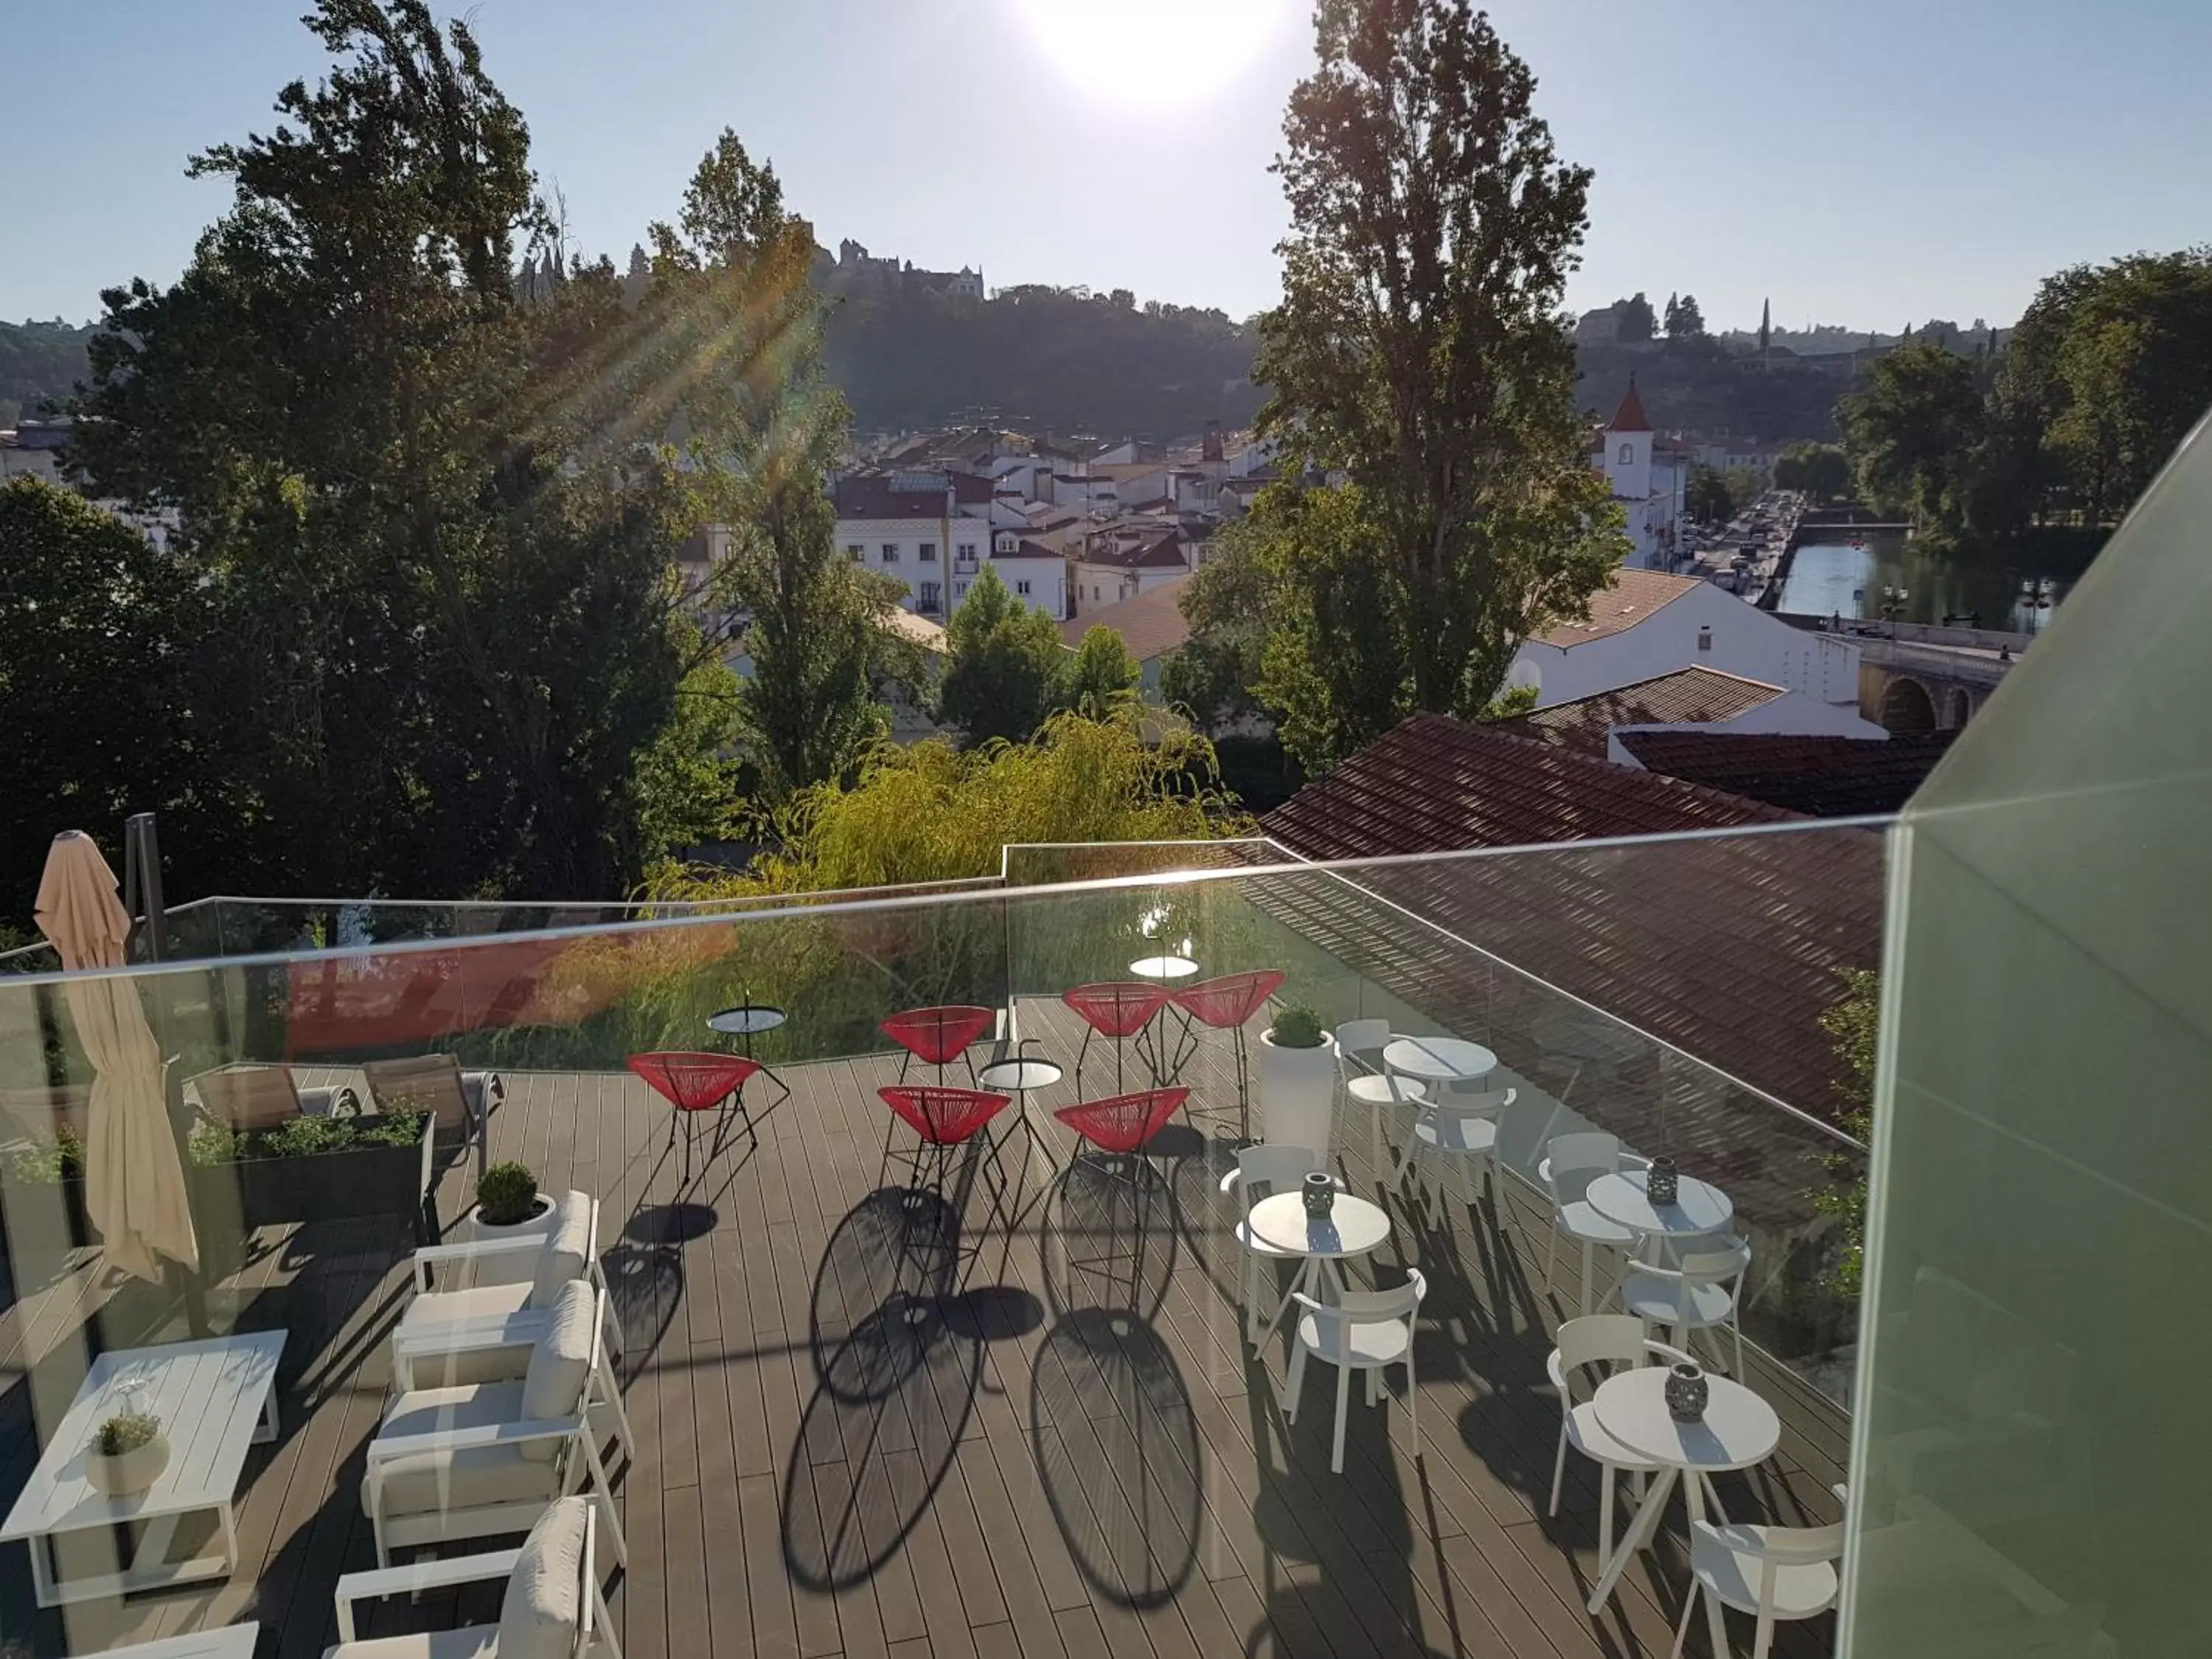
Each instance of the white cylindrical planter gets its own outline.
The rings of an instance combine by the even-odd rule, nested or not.
[[[554,1212],[554,1197],[542,1190],[537,1196],[537,1211],[530,1218],[507,1225],[486,1223],[473,1205],[464,1218],[458,1232],[464,1242],[502,1241],[525,1237],[541,1240],[551,1231]],[[522,1282],[534,1277],[538,1257],[530,1251],[518,1250],[480,1260],[471,1264],[471,1282],[478,1285]]]
[[[1334,1097],[1338,1078],[1337,1054],[1333,1033],[1323,1032],[1321,1044],[1314,1048],[1291,1048],[1277,1046],[1272,1030],[1261,1034],[1258,1069],[1261,1138],[1270,1144],[1304,1147],[1326,1156],[1331,1146]]]

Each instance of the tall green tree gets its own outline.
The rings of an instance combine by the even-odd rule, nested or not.
[[[1618,338],[1624,343],[1638,343],[1651,341],[1657,331],[1658,319],[1650,301],[1643,291],[1638,291],[1629,298],[1616,302],[1614,308],[1618,319]]]
[[[1802,442],[1784,447],[1777,458],[1773,479],[1777,488],[1803,492],[1818,502],[1848,495],[1851,488],[1850,465],[1844,450],[1838,445]]]
[[[1683,342],[1701,337],[1707,332],[1701,309],[1694,295],[1684,294],[1678,301],[1670,301],[1665,322],[1665,332],[1670,342]]]
[[[141,282],[106,293],[78,461],[104,494],[181,513],[178,546],[240,631],[236,669],[248,726],[234,737],[241,812],[273,854],[258,878],[264,887],[599,896],[624,890],[641,868],[640,762],[672,721],[689,660],[669,560],[687,524],[680,482],[632,429],[635,386],[615,371],[628,319],[611,267],[574,268],[546,294],[526,299],[513,279],[520,252],[556,252],[556,228],[530,168],[527,125],[490,78],[465,21],[441,29],[424,0],[324,0],[305,21],[332,55],[325,79],[281,91],[276,130],[195,157],[192,173],[230,179],[234,197],[173,289]]]
[[[1103,623],[1086,629],[1073,659],[1066,665],[1060,700],[1067,709],[1089,718],[1102,719],[1139,700],[1141,669],[1118,631]]]
[[[998,738],[1018,743],[1030,739],[1062,702],[1066,683],[1068,654],[1051,619],[1019,600],[987,562],[951,616],[947,627],[948,658],[939,689],[939,711],[945,722],[959,729],[970,747]]]
[[[1934,343],[1912,340],[1874,362],[1865,389],[1844,399],[1838,409],[1855,480],[1862,497],[1880,506],[1905,508],[1923,525],[1955,522],[1968,457],[1987,432],[1984,404],[1972,362]]]
[[[1534,77],[1467,0],[1321,0],[1315,13],[1318,67],[1291,95],[1278,171],[1290,205],[1282,304],[1262,318],[1257,374],[1272,392],[1261,427],[1282,444],[1288,472],[1341,476],[1343,483],[1308,491],[1286,482],[1249,533],[1279,541],[1261,559],[1280,574],[1267,659],[1275,707],[1297,704],[1284,739],[1309,766],[1326,765],[1415,709],[1477,716],[1491,702],[1520,639],[1554,618],[1580,614],[1627,550],[1616,507],[1588,460],[1574,398],[1575,358],[1560,308],[1586,223],[1587,170],[1562,163],[1533,104]]]
[[[678,221],[652,225],[651,282],[635,321],[651,374],[637,413],[650,431],[683,434],[693,514],[729,528],[730,550],[711,595],[724,615],[735,618],[753,669],[739,696],[746,737],[771,789],[779,793],[850,775],[888,722],[874,687],[892,599],[837,554],[825,477],[848,428],[848,410],[819,366],[823,303],[809,280],[816,247],[811,226],[788,209],[772,164],[754,161],[735,133],[726,129],[694,172]]]

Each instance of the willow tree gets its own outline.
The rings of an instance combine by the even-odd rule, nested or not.
[[[1581,615],[1627,550],[1618,510],[1589,462],[1574,398],[1574,353],[1562,313],[1565,277],[1578,261],[1589,172],[1559,161],[1546,124],[1533,112],[1534,76],[1467,0],[1320,0],[1316,16],[1318,67],[1291,93],[1278,172],[1291,209],[1280,306],[1262,318],[1257,374],[1272,392],[1261,428],[1281,445],[1290,474],[1338,479],[1261,518],[1289,539],[1276,559],[1268,675],[1300,700],[1285,740],[1311,766],[1332,763],[1404,714],[1422,710],[1475,718],[1492,702],[1521,638],[1561,617]],[[1288,496],[1306,487],[1287,481],[1270,489]]]

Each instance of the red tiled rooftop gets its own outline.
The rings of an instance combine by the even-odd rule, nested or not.
[[[1895,735],[1885,739],[1725,732],[1651,732],[1625,734],[1620,740],[1629,753],[1651,772],[1816,817],[1868,815],[1899,811],[1948,750],[1956,732]]]
[[[1700,580],[1646,570],[1625,568],[1617,572],[1611,585],[1590,597],[1589,621],[1561,621],[1537,637],[1542,643],[1565,648],[1621,632],[1642,622],[1668,604],[1700,586]]]
[[[1607,753],[1609,733],[1621,726],[1709,723],[1728,720],[1787,695],[1784,688],[1708,668],[1691,667],[1495,722],[1492,730],[1571,748],[1601,757]]]

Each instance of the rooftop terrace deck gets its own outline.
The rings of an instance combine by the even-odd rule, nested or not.
[[[1187,1073],[1200,1122],[1164,1132],[1139,1189],[1073,1176],[1006,1235],[979,1190],[951,1194],[967,1225],[948,1279],[942,1207],[878,1192],[892,1056],[791,1066],[791,1101],[682,1185],[665,1104],[628,1073],[511,1073],[491,1150],[604,1200],[603,1260],[628,1333],[627,1397],[641,1444],[618,1480],[631,1563],[610,1597],[628,1659],[699,1655],[824,1659],[830,1656],[1314,1656],[1345,1659],[1419,1653],[1582,1659],[1667,1653],[1686,1575],[1678,1522],[1597,1620],[1581,1608],[1595,1574],[1595,1480],[1573,1462],[1561,1519],[1543,1516],[1559,1415],[1543,1368],[1558,1309],[1541,1287],[1547,1212],[1510,1181],[1504,1231],[1462,1209],[1437,1233],[1393,1198],[1394,1235],[1374,1264],[1385,1284],[1419,1264],[1430,1279],[1419,1340],[1420,1456],[1401,1409],[1353,1409],[1344,1477],[1328,1473],[1328,1374],[1317,1366],[1300,1424],[1288,1427],[1239,1332],[1237,1249],[1218,1186],[1236,1085],[1227,1041],[1211,1032]],[[331,1222],[267,1234],[220,1299],[247,1329],[288,1327],[282,1437],[250,1461],[240,1520],[245,1565],[228,1584],[57,1613],[34,1612],[23,1550],[0,1550],[0,1633],[55,1655],[258,1618],[263,1658],[309,1659],[335,1637],[330,1592],[339,1572],[374,1565],[358,1483],[389,1373],[383,1341],[404,1295],[406,1232],[398,1224]],[[37,1454],[29,1398],[40,1387],[40,1424],[58,1416],[42,1367],[78,1365],[74,1334],[109,1292],[85,1250],[52,1283],[22,1284],[0,1324],[0,1505],[11,1500]],[[1732,1515],[1830,1520],[1845,1432],[1841,1413],[1789,1373],[1757,1361],[1750,1381],[1783,1411],[1782,1451],[1747,1480],[1723,1481]],[[448,1595],[378,1604],[366,1634],[495,1617],[495,1595],[458,1610]],[[1070,1140],[1049,1109],[1076,1099],[1073,1076],[1029,1103],[1040,1145],[1064,1165]],[[1053,1002],[1023,1006],[1024,1030],[1072,1060],[1071,1016]],[[1354,1191],[1375,1193],[1364,1135],[1340,1122],[1340,1161]],[[1778,1655],[1827,1653],[1826,1620],[1781,1632]],[[1052,1170],[1008,1143],[1024,1199],[1044,1193]],[[456,1218],[469,1184],[459,1171],[442,1182],[441,1216]],[[1112,1068],[1093,1048],[1090,1093],[1109,1092]]]

